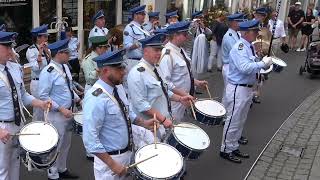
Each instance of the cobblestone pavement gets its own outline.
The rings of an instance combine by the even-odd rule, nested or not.
[[[288,118],[278,130],[274,137],[266,147],[265,150],[258,159],[253,167],[251,173],[250,170],[246,178],[249,180],[270,180],[281,179],[288,180],[286,179],[303,180],[320,180],[320,99],[320,89],[306,99]]]

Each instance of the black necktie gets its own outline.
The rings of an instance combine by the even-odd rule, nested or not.
[[[19,103],[18,95],[16,87],[14,83],[14,81],[7,67],[8,66],[5,66],[5,70],[7,74],[7,78],[8,78],[11,89],[12,98],[13,100],[14,112],[15,124],[18,126],[20,126],[21,120],[20,108]]]
[[[238,33],[236,32],[238,39],[240,39],[240,37]]]
[[[43,54],[40,56],[44,55],[47,63],[47,66],[50,62],[50,59],[44,51],[43,50]],[[39,52],[39,49],[37,45],[35,43],[34,45],[37,49]]]
[[[252,52],[252,55],[255,56],[255,52],[253,47],[254,46],[250,45],[250,48]]]
[[[191,82],[191,85],[189,93],[191,96],[194,96],[195,90],[194,83],[194,79],[193,75],[191,71],[191,65],[189,61],[186,57],[182,49],[181,50],[180,52],[183,56],[184,60],[186,63],[188,70]]]
[[[171,103],[169,99],[168,93],[164,85],[164,83],[158,72],[156,68],[154,68],[154,72],[157,77],[157,80],[160,81],[161,86],[162,90],[165,95],[167,101],[168,107],[167,105],[168,111],[170,114],[170,115],[172,114],[171,107]]]
[[[114,96],[117,101],[119,105],[124,118],[126,122],[128,133],[128,146],[129,150],[132,150],[133,144],[133,140],[132,131],[131,122],[127,115],[128,113],[128,112],[123,102],[119,96],[118,92],[117,91],[117,87],[114,87]]]
[[[73,110],[74,104],[74,96],[73,91],[71,87],[71,83],[68,76],[66,72],[66,70],[63,64],[62,63],[62,67],[65,74],[68,87],[69,90],[71,94],[71,110]]]

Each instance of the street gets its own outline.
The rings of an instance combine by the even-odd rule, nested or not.
[[[319,78],[310,79],[306,74],[299,76],[298,72],[298,68],[304,63],[305,53],[290,52],[289,54],[280,54],[279,57],[287,62],[288,66],[280,74],[276,73],[271,74],[263,87],[262,100],[262,104],[254,104],[250,111],[243,135],[249,139],[248,145],[240,146],[241,150],[250,154],[250,159],[243,159],[242,164],[234,164],[219,157],[219,152],[223,126],[210,127],[200,124],[193,120],[191,122],[199,126],[205,130],[210,137],[211,144],[205,153],[197,160],[187,162],[187,174],[185,179],[190,180],[239,180],[243,179],[261,151],[282,123],[303,100],[320,87],[319,84]],[[69,158],[69,165],[70,171],[77,173],[81,180],[90,180],[94,179],[92,167],[92,163],[86,160],[82,141],[79,136],[74,135],[72,141],[72,147]],[[220,102],[223,86],[221,72],[214,71],[213,73],[207,73],[201,77],[209,82],[209,87],[213,96],[218,97]],[[42,180],[47,179],[46,172],[37,172],[39,171],[28,172],[25,167],[21,164],[21,171],[20,180]],[[207,97],[209,96],[205,93],[199,97]]]

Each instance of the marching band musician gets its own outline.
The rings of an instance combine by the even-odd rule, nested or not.
[[[221,47],[222,49],[222,61],[223,63],[222,74],[224,82],[224,87],[223,91],[222,104],[226,107],[227,105],[225,101],[226,99],[226,95],[225,90],[228,82],[227,75],[228,77],[229,67],[229,54],[232,48],[236,42],[240,40],[240,36],[238,32],[239,28],[239,22],[244,21],[244,18],[242,13],[237,13],[226,17],[228,18],[229,24],[229,28],[223,38]],[[248,139],[243,136],[241,136],[238,142],[243,145],[248,143]],[[228,111],[226,116],[230,116],[230,112]]]
[[[163,77],[169,84],[171,83],[178,89],[180,89],[194,97],[195,90],[195,86],[203,88],[207,85],[207,81],[201,81],[194,78],[192,73],[191,68],[190,58],[186,54],[185,50],[182,47],[185,42],[190,40],[189,36],[190,36],[189,30],[190,22],[183,21],[170,25],[167,29],[169,36],[169,42],[163,47],[160,63],[160,68],[163,73]],[[173,100],[172,105],[172,110],[173,116],[177,122],[182,121],[186,107],[179,102],[174,102]]]
[[[105,26],[106,22],[104,12],[103,10],[99,10],[93,17],[92,20],[95,25],[91,30],[88,37],[89,41],[89,47],[91,47],[91,44],[90,37],[99,36],[107,36],[107,35],[109,31]]]
[[[146,119],[153,117],[156,113],[156,117],[163,125],[159,131],[158,137],[161,141],[165,135],[165,131],[163,127],[168,128],[172,127],[172,123],[171,104],[170,99],[178,103],[183,103],[184,105],[188,105],[190,100],[194,99],[186,93],[182,91],[177,89],[171,84],[166,84],[166,83],[158,66],[157,65],[160,59],[161,54],[161,50],[163,47],[163,41],[165,37],[165,34],[157,34],[157,35],[149,37],[140,41],[142,45],[143,49],[144,55],[138,64],[132,68],[128,75],[128,88],[130,100],[133,106],[133,110],[136,114],[140,115]]]
[[[64,178],[75,179],[79,177],[71,172],[67,169],[67,158],[71,144],[72,126],[72,118],[73,116],[72,111],[75,106],[75,103],[79,103],[80,99],[76,93],[72,89],[72,76],[67,64],[69,60],[70,52],[68,48],[68,40],[66,39],[64,40],[60,40],[47,46],[51,51],[53,55],[53,58],[49,65],[47,66],[41,71],[39,79],[40,83],[38,88],[39,92],[40,99],[45,100],[52,100],[52,107],[48,114],[48,119],[51,124],[57,129],[59,136],[59,143],[57,148],[60,153],[59,154],[56,161],[52,167],[48,171],[48,180],[52,179],[56,180],[60,178]]]
[[[40,26],[33,29],[31,31],[34,43],[34,44],[29,47],[26,53],[26,57],[31,67],[31,76],[30,91],[33,96],[37,98],[39,98],[38,89],[39,75],[43,68],[49,64],[51,59],[51,55],[50,51],[47,46],[48,37],[48,33],[47,31],[48,25],[44,25]],[[41,109],[37,108],[33,108],[33,120],[36,121],[42,121],[43,119],[43,112]]]
[[[20,172],[20,164],[18,142],[17,135],[13,139],[11,135],[18,133],[23,126],[25,122],[21,120],[22,117],[25,121],[23,113],[22,105],[31,105],[35,107],[45,110],[49,102],[39,100],[34,97],[26,92],[24,85],[23,79],[23,75],[19,64],[9,61],[10,56],[12,52],[12,45],[14,42],[14,37],[18,34],[14,32],[0,32],[0,105],[0,140],[2,141],[0,144],[0,180],[18,180]]]
[[[278,15],[276,10],[273,10],[271,14],[271,18],[268,22],[268,27],[270,32],[274,31],[273,30],[273,27],[276,20],[276,23],[274,34],[274,38],[272,42],[272,50],[276,52],[274,53],[278,53],[278,49],[279,50],[281,45],[286,44],[286,35],[283,21],[277,18],[277,20],[276,18]]]
[[[193,23],[189,26],[191,26],[191,30],[193,31],[194,38],[198,36],[200,34],[211,35],[212,33],[212,32],[209,28],[205,26],[204,21],[204,16],[202,11],[197,11],[192,14]]]
[[[178,10],[170,12],[169,12],[165,14],[166,20],[167,23],[164,25],[164,28],[167,28],[169,25],[179,22],[178,19],[179,18],[178,14]]]
[[[232,113],[228,116],[224,126],[222,142],[220,152],[220,156],[223,158],[236,163],[241,163],[241,159],[237,158],[249,158],[249,155],[240,151],[238,141],[240,138],[247,116],[251,104],[253,93],[252,85],[256,83],[256,73],[260,71],[263,68],[268,68],[272,63],[271,57],[264,57],[261,62],[256,62],[255,52],[251,43],[256,40],[259,29],[259,21],[255,20],[252,20],[239,23],[239,28],[241,32],[241,38],[232,48],[229,55],[229,62],[228,83],[226,87],[226,96],[225,94],[226,109]]]
[[[145,10],[146,5],[141,5],[143,6],[136,7],[131,9],[130,11],[133,15],[133,20],[127,25],[126,26],[124,30],[123,42],[124,46],[127,50],[127,54],[126,55],[127,57],[128,71],[135,65],[136,65],[143,55],[141,46],[139,42],[138,41],[147,37],[151,35],[150,34],[146,29],[145,30],[143,25],[146,13]]]
[[[82,64],[81,64],[84,74],[86,84],[85,85],[85,89],[84,93],[86,93],[98,79],[97,72],[97,65],[95,61],[93,61],[94,58],[104,53],[108,50],[108,42],[106,36],[95,36],[89,38],[90,42],[92,42],[92,49],[91,53],[86,56],[82,62]]]
[[[108,180],[131,179],[126,177],[127,171],[126,167],[130,162],[133,145],[132,124],[133,123],[151,130],[155,121],[150,119],[146,121],[136,115],[131,109],[123,87],[121,84],[125,73],[125,66],[123,57],[124,53],[124,50],[118,50],[111,52],[107,52],[93,59],[97,62],[99,70],[99,79],[88,92],[85,96],[84,101],[84,111],[83,138],[84,144],[87,151],[94,154],[94,171],[95,179],[100,180]]]
[[[144,29],[145,29],[151,34],[153,34],[153,31],[161,28],[160,24],[159,17],[160,12],[150,12],[148,13],[149,21],[144,24],[143,25]]]

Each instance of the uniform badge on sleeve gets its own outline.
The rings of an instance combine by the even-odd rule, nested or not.
[[[51,66],[47,69],[47,72],[51,73],[54,68],[55,67]]]
[[[238,47],[238,50],[243,50],[243,48],[244,44],[242,43],[240,43]]]
[[[95,96],[100,96],[98,95],[102,94],[102,92],[103,92],[101,88],[97,88],[96,90],[92,92],[92,95]]]
[[[136,69],[140,72],[144,72],[145,70],[145,68],[144,67],[140,67]]]
[[[166,49],[165,54],[170,54],[170,49]]]

